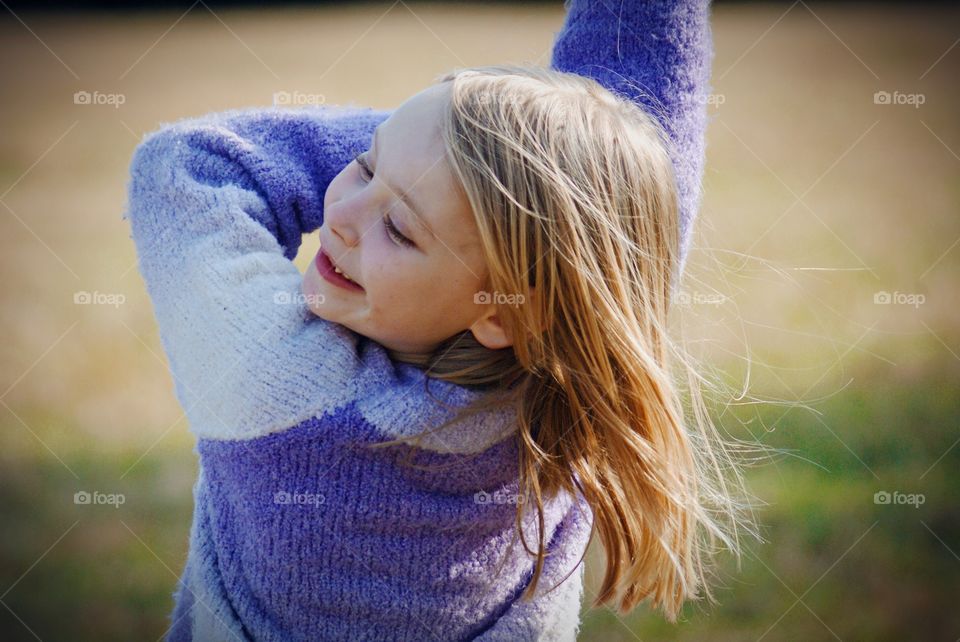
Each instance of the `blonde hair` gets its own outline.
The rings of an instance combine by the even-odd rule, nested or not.
[[[517,407],[520,479],[517,524],[520,534],[524,507],[535,503],[540,529],[537,552],[524,548],[538,560],[525,599],[535,591],[544,563],[543,499],[561,491],[580,492],[590,505],[606,557],[606,571],[594,607],[613,601],[625,613],[647,598],[673,622],[685,600],[698,597],[701,586],[711,601],[705,557],[712,554],[718,540],[739,556],[738,527],[749,525],[742,514],[742,478],[733,459],[733,443],[724,443],[710,419],[697,385],[701,378],[668,335],[668,317],[680,252],[679,212],[668,138],[659,123],[635,103],[615,95],[591,78],[545,68],[498,65],[453,70],[437,80],[450,85],[450,105],[440,124],[450,164],[473,210],[489,272],[487,291],[515,296],[520,305],[498,305],[498,314],[514,345],[497,351],[483,347],[468,330],[451,337],[428,356],[391,352],[393,358],[425,368],[430,376],[492,393],[457,417],[509,402]],[[685,369],[693,422],[685,423],[681,379],[675,383],[673,369],[677,363]],[[376,444],[390,446],[422,435]]]

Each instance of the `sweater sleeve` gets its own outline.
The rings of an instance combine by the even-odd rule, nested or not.
[[[537,640],[543,642],[574,642],[581,624],[580,613],[583,597],[585,564],[583,559],[591,534],[593,515],[588,503],[582,496],[578,496],[578,501],[571,503],[550,542],[534,598],[527,602],[516,600],[494,624],[475,639],[479,642],[511,642],[519,640]]]
[[[608,0],[566,0],[566,20],[555,41],[551,64],[553,68],[593,78],[608,89],[639,104],[664,127],[672,144],[670,152],[675,171],[680,215],[680,258],[678,270],[682,273],[700,203],[705,152],[706,106],[713,55],[712,33],[709,22],[709,0],[630,0],[623,2]]]
[[[125,218],[129,220],[142,276],[150,297],[178,396],[192,430],[202,437],[240,437],[277,430],[315,406],[332,405],[342,398],[357,368],[356,335],[343,327],[311,315],[300,293],[301,274],[293,263],[303,234],[317,229],[323,221],[323,199],[327,186],[356,153],[367,148],[374,128],[390,113],[351,105],[301,109],[249,108],[218,112],[170,123],[147,135],[135,150],[131,163]]]

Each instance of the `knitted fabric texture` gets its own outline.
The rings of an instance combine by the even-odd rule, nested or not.
[[[505,410],[477,415],[426,441],[423,446],[372,450],[363,446],[437,426],[482,393],[427,377],[416,367],[392,361],[378,343],[310,313],[300,293],[301,274],[293,262],[303,237],[323,222],[323,197],[329,182],[369,144],[374,128],[392,112],[349,105],[286,109],[269,107],[236,109],[164,124],[141,141],[132,158],[126,213],[178,398],[196,440],[199,466],[187,560],[175,596],[167,640],[574,640],[580,625],[584,556],[593,518],[582,497],[558,496],[547,501],[543,537],[548,554],[535,599],[518,600],[531,579],[535,561],[518,539],[514,523],[518,475],[515,413]],[[707,0],[628,2],[568,0],[565,22],[556,37],[551,66],[587,76],[641,104],[664,125],[671,138],[679,193],[684,256],[699,202],[706,119],[704,103],[712,54]],[[523,524],[526,541],[535,549],[539,535],[531,512]],[[443,466],[435,472],[401,465],[409,456],[417,466]]]

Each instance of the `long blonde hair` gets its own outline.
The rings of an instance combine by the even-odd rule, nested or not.
[[[544,562],[543,499],[561,491],[580,492],[588,502],[606,555],[606,573],[593,607],[613,601],[625,613],[647,598],[673,622],[685,600],[699,597],[701,587],[711,601],[705,559],[719,541],[739,556],[737,528],[747,525],[740,496],[743,482],[732,456],[733,450],[712,425],[697,385],[700,379],[668,332],[668,315],[678,270],[680,239],[676,188],[666,132],[641,107],[614,94],[590,78],[546,68],[498,65],[453,70],[437,80],[450,85],[450,105],[441,123],[448,160],[472,207],[489,272],[487,291],[513,303],[498,305],[498,313],[514,345],[497,351],[483,347],[468,330],[451,337],[428,356],[391,352],[392,358],[423,367],[430,376],[492,393],[458,417],[509,402],[517,407],[520,480],[517,525],[522,537],[521,518],[528,501],[536,507],[541,537],[535,553],[536,568],[524,598],[534,595]],[[692,407],[687,424],[682,400],[685,387]],[[678,365],[687,376],[674,379]]]

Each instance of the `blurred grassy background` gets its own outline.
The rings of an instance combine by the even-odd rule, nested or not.
[[[715,396],[715,417],[733,433],[789,452],[748,472],[749,487],[766,504],[758,513],[766,543],[747,540],[740,570],[724,557],[718,607],[690,606],[677,626],[642,608],[626,616],[584,606],[583,640],[956,640],[960,635],[955,599],[960,589],[960,515],[956,511],[960,351],[957,299],[960,222],[957,9],[944,7],[797,4],[717,4],[713,19],[716,53],[704,201],[678,319],[700,354],[742,398]],[[163,121],[246,105],[268,105],[277,91],[322,94],[325,101],[392,108],[450,67],[511,61],[545,64],[564,13],[559,3],[529,7],[396,3],[315,9],[209,10],[62,15],[1,12],[0,213],[2,348],[0,483],[0,629],[4,640],[157,639],[163,634],[186,551],[196,464],[190,437],[175,397],[122,211],[129,158],[140,137]],[[80,490],[125,494],[121,507],[75,505],[73,495]],[[74,104],[76,91],[123,94],[121,106]],[[923,494],[920,506],[875,504],[878,491]],[[124,296],[121,305],[75,305],[74,294],[83,291]],[[874,103],[877,91],[924,95],[923,105]],[[598,549],[590,549],[587,600],[595,593],[603,568]],[[924,296],[922,305],[874,303],[883,291]],[[317,245],[309,238],[296,262],[303,269]]]

